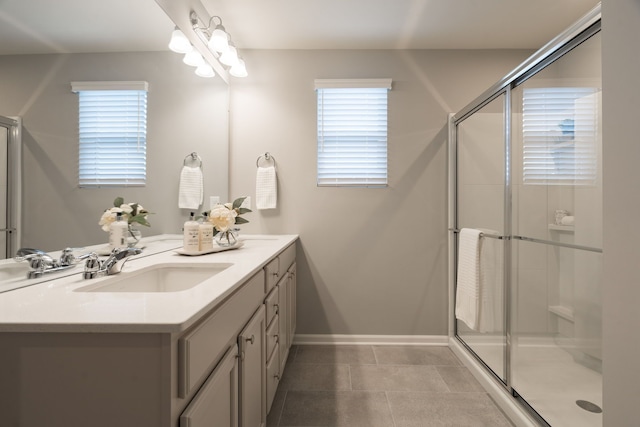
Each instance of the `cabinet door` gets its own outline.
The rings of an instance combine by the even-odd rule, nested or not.
[[[294,262],[291,266],[288,272],[287,295],[287,301],[288,313],[287,322],[288,326],[287,343],[289,347],[292,345],[296,328],[296,317],[297,319],[296,302],[297,285],[296,274],[296,263]]]
[[[180,417],[180,427],[208,427],[212,426],[229,427],[238,427],[238,347],[234,344],[227,352],[220,363],[206,381],[202,387]]]
[[[288,275],[285,275],[278,283],[277,287],[279,288],[279,356],[278,361],[279,359],[278,373],[282,374],[288,355],[289,350],[288,337],[288,332],[289,328],[287,322],[288,318],[287,289]]]
[[[239,336],[238,340],[240,355],[239,380],[240,402],[239,401],[240,415],[239,419],[241,427],[263,427],[266,423],[266,364],[265,347],[266,321],[264,305],[261,305]]]

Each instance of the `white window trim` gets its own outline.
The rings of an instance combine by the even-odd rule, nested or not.
[[[148,83],[143,81],[93,81],[89,82],[71,82],[72,92],[77,93],[81,101],[84,92],[97,93],[110,91],[129,92],[137,92],[138,108],[136,112],[130,109],[130,100],[125,104],[110,104],[116,106],[117,110],[107,109],[127,114],[116,117],[124,120],[118,122],[119,128],[112,128],[110,119],[99,119],[106,110],[82,110],[81,103],[78,110],[80,155],[78,161],[78,184],[80,188],[119,187],[138,187],[146,185],[146,94],[148,90]],[[83,117],[88,111],[90,127],[83,126]],[[144,92],[144,104],[140,103],[140,92]],[[83,138],[84,130],[89,130],[88,139]],[[121,94],[117,93],[111,100],[120,98]],[[106,125],[103,137],[100,129]],[[107,112],[106,118],[110,117],[113,113]],[[114,139],[114,131],[120,134]],[[132,148],[132,137],[136,146]],[[106,153],[107,161],[102,160]],[[95,111],[102,111],[98,116]],[[121,151],[116,147],[123,147]],[[116,142],[116,146],[110,144]]]
[[[353,150],[350,157],[341,158],[339,153],[342,149],[339,141],[337,146],[334,133],[333,142],[328,144],[338,149],[323,159],[321,154],[324,150],[326,139],[324,139],[324,110],[320,108],[321,99],[318,93],[316,102],[318,103],[317,120],[318,125],[317,146],[318,159],[317,172],[317,185],[321,187],[355,187],[386,188],[388,184],[388,96],[385,100],[387,107],[384,111],[385,115],[384,122],[384,143],[380,146],[380,140],[372,146],[373,150],[364,148],[377,138],[375,130],[373,134],[367,133],[366,137],[358,142],[368,161],[353,160]],[[390,90],[392,86],[392,79],[315,79],[314,84],[316,91],[327,89],[383,89]],[[371,175],[358,177],[358,170],[368,169]],[[384,152],[384,167],[375,166],[380,164],[380,152]],[[327,176],[332,168],[345,173],[336,173],[332,176]],[[343,166],[345,158],[347,163],[352,163],[349,170]],[[347,144],[347,147],[359,150],[357,145]],[[368,115],[368,117],[375,117],[375,115]],[[363,120],[360,117],[354,120]]]

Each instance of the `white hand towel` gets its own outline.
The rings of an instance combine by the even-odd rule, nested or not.
[[[256,206],[257,210],[272,209],[276,208],[277,202],[277,183],[276,170],[274,166],[270,166],[268,167],[258,167],[256,179]]]
[[[455,314],[456,318],[464,322],[470,328],[474,330],[478,330],[479,322],[481,295],[480,258],[481,240],[480,242],[481,230],[464,228],[460,231],[459,240],[459,249],[457,275],[456,298]]]
[[[197,209],[202,204],[203,198],[203,175],[200,167],[195,167],[183,166],[180,177],[179,194],[179,208],[192,209]]]

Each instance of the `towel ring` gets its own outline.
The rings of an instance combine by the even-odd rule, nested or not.
[[[276,162],[275,157],[270,154],[269,152],[265,152],[265,154],[261,156],[258,157],[256,161],[256,166],[259,167],[260,167],[260,161],[264,159],[264,161],[268,162],[272,162],[272,166],[274,166],[275,168]]]
[[[188,162],[197,162],[195,166],[202,168],[202,160],[198,154],[196,153],[198,152],[193,152],[184,157],[183,165],[186,166]]]

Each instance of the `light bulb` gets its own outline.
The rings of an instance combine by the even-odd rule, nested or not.
[[[185,54],[183,61],[185,64],[198,67],[199,66],[205,63],[204,59],[199,52],[198,53],[195,49]]]
[[[176,27],[172,34],[168,47],[173,51],[179,53],[187,53],[192,50],[191,44],[187,38],[181,30]]]
[[[213,69],[209,64],[205,63],[203,63],[197,67],[196,72],[195,70],[196,75],[200,76],[201,77],[210,78],[215,76],[215,73]]]
[[[208,43],[208,47],[220,53],[226,53],[229,49],[228,38],[228,34],[224,31],[224,27],[219,24],[213,32],[211,38]]]
[[[233,65],[229,71],[230,74],[235,77],[247,77],[248,74],[246,68],[244,60],[240,58],[238,58],[237,63]]]
[[[224,64],[224,65],[231,66],[235,65],[238,59],[237,55],[237,51],[231,42],[229,46],[229,50],[221,55],[220,58],[220,62]]]

